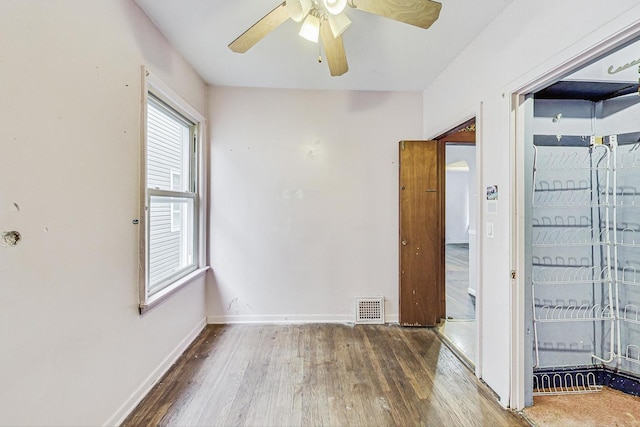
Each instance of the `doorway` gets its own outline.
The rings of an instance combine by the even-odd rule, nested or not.
[[[476,358],[477,328],[475,303],[477,288],[477,269],[474,261],[476,256],[477,180],[475,134],[475,118],[436,138],[445,146],[445,279],[446,317],[438,329],[443,338],[471,368],[475,366]]]
[[[640,334],[637,319],[639,292],[634,288],[637,256],[632,253],[635,241],[628,237],[640,229],[640,215],[633,210],[637,204],[624,201],[634,197],[640,187],[639,176],[633,169],[640,133],[636,118],[640,109],[637,60],[640,49],[640,42],[632,40],[555,79],[533,83],[518,96],[518,119],[522,124],[519,142],[521,175],[519,207],[524,214],[518,228],[519,252],[519,270],[524,272],[525,284],[521,296],[524,307],[521,332],[525,371],[522,380],[521,398],[525,407],[535,403],[535,411],[540,410],[540,402],[553,406],[554,400],[545,395],[590,393],[619,388],[619,384],[640,384],[640,358],[626,350],[637,348]],[[572,311],[573,300],[578,302],[585,315],[565,317],[564,312]],[[595,399],[588,407],[605,412],[608,405],[603,400]],[[571,381],[579,376],[591,379],[576,388]],[[583,307],[605,307],[601,313]],[[584,270],[594,271],[590,276],[575,273]],[[553,393],[549,393],[549,378],[553,378]],[[579,203],[577,194],[581,192],[587,195]],[[577,236],[588,233],[591,237],[583,239]],[[623,383],[616,378],[624,374]]]

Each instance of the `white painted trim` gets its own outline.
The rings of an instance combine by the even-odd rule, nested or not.
[[[146,249],[149,245],[148,238],[148,226],[146,216],[146,198],[147,184],[146,180],[147,138],[147,130],[146,121],[148,105],[147,74],[146,67],[141,66],[141,92],[140,121],[139,174],[139,199],[138,222],[139,226],[138,241],[138,268],[139,272],[138,279],[138,304],[146,301],[148,291],[147,276],[147,253]]]
[[[524,95],[543,88],[570,74],[591,61],[636,38],[640,35],[640,6],[635,6],[614,21],[620,21],[619,29],[612,32],[606,24],[598,28],[570,49],[565,50],[525,75],[509,84],[505,88],[507,94],[514,95]]]
[[[355,324],[355,314],[346,315],[340,314],[322,314],[316,315],[300,314],[284,315],[207,315],[207,324],[289,324],[312,323],[344,323]],[[385,323],[399,323],[399,314],[385,314]]]
[[[509,94],[511,105],[510,123],[511,171],[512,176],[516,181],[515,190],[524,182],[524,158],[522,154],[525,138],[525,130],[523,125],[524,109],[521,100],[523,96],[549,85],[576,70],[589,62],[638,37],[640,33],[640,6],[636,6],[612,21],[595,30],[577,44],[555,56],[535,69],[505,87],[505,92]],[[512,263],[518,273],[514,285],[515,290],[510,300],[512,309],[510,324],[511,335],[510,340],[511,349],[510,394],[509,399],[511,409],[520,410],[524,408],[524,359],[523,355],[525,338],[524,333],[524,319],[525,301],[523,287],[527,285],[524,275],[524,223],[519,214],[524,211],[524,199],[516,194],[513,198],[510,215],[513,225],[511,241]]]
[[[524,276],[524,268],[523,264],[524,254],[521,250],[524,240],[524,174],[519,174],[523,169],[524,161],[523,142],[512,136],[509,140],[510,160],[510,181],[512,182],[510,200],[510,229],[509,250],[511,254],[510,268],[516,272],[516,278],[511,280],[509,294],[510,308],[509,337],[510,357],[509,384],[510,392],[506,397],[509,407],[520,410],[524,408],[524,350],[525,335],[520,331],[524,331],[525,306],[518,301],[525,301],[525,287],[527,283],[518,276]],[[514,135],[524,129],[524,116],[516,114],[519,98],[515,96],[510,96],[509,111],[509,135]]]
[[[476,320],[476,343],[475,374],[477,378],[482,378],[483,359],[483,351],[482,340],[484,336],[483,309],[484,305],[482,300],[483,288],[483,261],[484,253],[483,249],[484,243],[482,232],[475,239],[476,250],[475,251],[476,257],[475,261],[476,267],[476,288],[474,294],[476,298],[475,302]],[[483,104],[481,101],[476,107],[475,111],[476,123],[476,195],[476,224],[472,225],[474,232],[484,229],[484,219],[485,215],[483,207],[483,197],[480,196],[484,194],[483,183],[484,169],[482,160],[484,151],[483,134]]]
[[[153,73],[143,66],[143,74],[146,79],[146,85],[143,90],[150,91],[156,96],[169,105],[177,111],[186,116],[186,118],[196,123],[205,123],[205,117],[185,100],[176,92]]]
[[[176,208],[177,204],[172,202],[170,205],[170,228],[171,232],[177,232],[181,230],[182,223],[184,222],[183,219],[182,210],[179,211],[180,215],[180,221],[175,221],[174,214],[177,213],[173,210]],[[173,168],[170,168],[170,176],[169,185],[171,191],[178,191],[178,189],[174,188],[174,177],[177,176],[182,180],[182,175],[181,171],[178,171]],[[180,191],[181,196],[184,192]],[[195,205],[193,209],[196,209]]]
[[[148,299],[147,304],[139,304],[139,312],[141,315],[156,307],[172,295],[176,293],[206,274],[210,267],[206,266],[207,267],[195,269],[177,280],[169,286],[153,295],[152,297]]]
[[[119,426],[164,375],[198,336],[205,327],[207,323],[204,317],[169,354],[130,396],[102,426]]]
[[[474,296],[472,297],[476,297],[476,290],[470,287],[468,287],[468,294]]]
[[[204,157],[207,153],[206,132],[207,121],[203,115],[147,68],[144,64],[141,68],[142,76],[141,134],[140,187],[141,194],[140,205],[139,268],[139,313],[142,314],[164,301],[170,296],[202,275],[209,269],[208,263],[208,257],[205,253],[208,239],[208,222],[205,216],[208,212],[207,172],[204,168],[205,162]],[[183,192],[152,190],[148,189],[146,181],[147,165],[146,151],[147,143],[146,133],[147,105],[149,93],[161,100],[195,125],[196,145],[196,162],[193,166],[197,185],[197,197],[190,197]],[[194,211],[196,215],[196,220],[194,224],[194,235],[196,239],[194,249],[197,253],[197,257],[194,261],[195,265],[185,271],[193,270],[177,280],[163,290],[151,296],[147,294],[149,285],[147,276],[149,239],[149,223],[147,219],[148,213],[146,208],[151,194],[175,195],[183,198],[186,196],[194,199]]]

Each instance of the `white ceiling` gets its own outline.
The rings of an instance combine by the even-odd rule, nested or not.
[[[173,45],[209,84],[223,86],[267,87],[284,88],[363,90],[422,90],[513,0],[440,0],[443,5],[439,19],[426,30],[350,8],[346,12],[353,23],[343,35],[349,70],[345,75],[331,78],[326,62],[318,63],[318,45],[303,39],[297,35],[300,25],[289,19],[244,54],[233,53],[227,45],[281,2],[281,0],[135,0]]]

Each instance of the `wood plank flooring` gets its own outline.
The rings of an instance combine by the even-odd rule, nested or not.
[[[124,422],[124,426],[413,426],[421,425],[442,426],[529,426],[527,422],[518,415],[502,409],[488,388],[477,380],[439,339],[433,330],[384,325],[309,324],[305,325],[209,325]]]
[[[469,280],[469,244],[446,244],[445,249],[446,291],[446,310],[447,318],[458,320],[475,320],[475,306],[472,297],[468,294]]]

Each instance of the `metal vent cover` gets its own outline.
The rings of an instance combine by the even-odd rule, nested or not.
[[[356,317],[355,324],[384,324],[384,297],[356,297]]]

